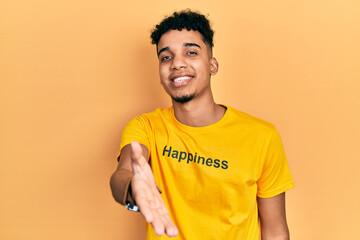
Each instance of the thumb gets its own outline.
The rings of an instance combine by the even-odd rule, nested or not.
[[[136,141],[132,141],[131,144],[131,148],[130,155],[133,163],[141,165],[145,163],[146,163],[146,161],[143,156],[143,153],[141,145]]]

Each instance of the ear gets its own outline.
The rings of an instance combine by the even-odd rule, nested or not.
[[[216,58],[212,57],[211,56],[210,63],[210,73],[211,75],[215,75],[218,71],[219,66],[217,61]]]

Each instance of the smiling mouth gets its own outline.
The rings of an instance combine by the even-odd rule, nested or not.
[[[193,77],[189,76],[181,76],[183,77],[178,77],[172,80],[172,81],[176,83],[180,83],[190,79]]]

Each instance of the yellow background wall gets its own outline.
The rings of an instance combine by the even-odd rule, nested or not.
[[[346,1],[235,1],[185,0],[123,1],[117,0],[97,1],[73,0],[57,1],[35,0],[1,0],[0,5],[0,159],[0,239],[143,239],[145,235],[144,222],[139,215],[129,212],[113,201],[109,187],[109,178],[115,168],[121,133],[124,126],[133,116],[161,107],[168,107],[171,103],[159,84],[155,47],[150,44],[149,34],[154,24],[173,11],[190,7],[209,14],[216,32],[214,53],[220,64],[220,72],[212,79],[216,102],[227,104],[275,124],[282,136],[296,188],[287,192],[287,213],[292,239],[321,240],[355,239],[358,235],[360,209],[359,205],[360,189],[358,175],[360,167],[359,141],[360,137],[360,4],[358,0]]]

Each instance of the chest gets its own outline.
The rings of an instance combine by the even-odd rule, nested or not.
[[[264,145],[264,140],[248,131],[240,129],[220,129],[217,131],[196,133],[188,132],[184,132],[177,129],[167,128],[160,128],[152,134],[151,149],[151,163],[154,172],[158,172],[158,176],[166,176],[184,184],[201,183],[208,188],[220,184],[224,184],[231,185],[236,187],[251,186],[255,184],[260,176]]]

